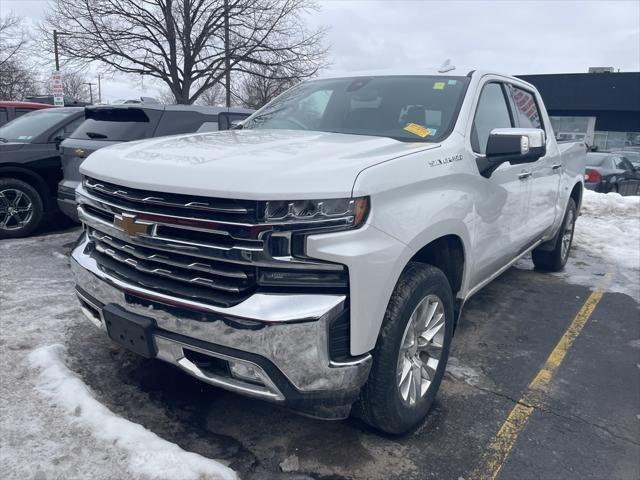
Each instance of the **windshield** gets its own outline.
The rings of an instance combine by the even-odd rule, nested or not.
[[[76,110],[64,110],[52,108],[50,109],[37,110],[23,115],[6,124],[0,128],[0,138],[7,140],[7,141],[30,142],[35,138],[77,112]]]
[[[255,129],[293,129],[388,137],[403,141],[416,141],[437,142],[446,137],[452,128],[469,81],[468,77],[424,76],[382,76],[378,77],[355,77],[312,81],[303,83],[288,90],[250,117],[244,124],[244,128]]]

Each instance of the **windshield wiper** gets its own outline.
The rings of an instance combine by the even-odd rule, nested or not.
[[[89,138],[94,139],[104,139],[108,138],[107,135],[95,132],[85,132],[85,133]]]

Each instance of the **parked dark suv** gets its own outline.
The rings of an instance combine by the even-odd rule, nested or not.
[[[56,200],[56,189],[61,176],[59,144],[84,120],[83,107],[58,107],[37,110],[23,115],[0,128],[0,238],[12,238],[26,236],[33,232],[49,214],[57,211]]]
[[[70,138],[66,139],[61,145],[63,178],[58,187],[58,205],[66,215],[77,221],[77,215],[75,199],[75,190],[81,179],[79,168],[83,160],[94,151],[113,144],[167,135],[224,130],[229,129],[233,123],[248,117],[254,111],[250,109],[181,105],[143,104],[124,104],[107,106],[90,106],[85,108],[85,120]]]

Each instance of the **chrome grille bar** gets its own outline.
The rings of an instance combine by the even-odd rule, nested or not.
[[[173,195],[161,194],[157,192],[146,192],[141,190],[112,185],[106,182],[98,181],[87,177],[84,181],[84,185],[86,189],[93,192],[111,197],[115,197],[132,202],[174,208],[180,208],[230,214],[246,215],[250,213],[252,209],[247,207],[234,205],[235,201],[206,199],[198,197],[197,198],[180,195]]]
[[[239,286],[206,277],[196,276],[192,276],[177,270],[172,270],[154,266],[153,263],[139,260],[110,248],[106,248],[98,242],[95,246],[97,252],[108,256],[112,259],[129,266],[142,273],[157,275],[186,283],[196,284],[228,292],[240,293],[241,289]]]
[[[88,231],[90,239],[103,244],[107,247],[123,252],[140,260],[147,261],[151,261],[165,265],[200,271],[218,276],[226,277],[243,280],[247,279],[249,275],[244,271],[228,263],[223,267],[217,266],[182,255],[170,255],[142,247],[132,245],[119,240],[90,228]]]

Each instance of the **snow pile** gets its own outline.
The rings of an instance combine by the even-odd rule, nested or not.
[[[58,344],[36,349],[29,354],[29,361],[34,368],[41,369],[37,389],[68,413],[71,420],[91,430],[96,437],[117,446],[127,452],[129,459],[129,469],[133,474],[155,479],[199,479],[233,480],[238,479],[232,470],[218,462],[194,453],[185,451],[177,445],[164,440],[140,425],[131,422],[116,415],[95,399],[87,386],[72,372],[66,366],[60,356],[66,351],[64,346]]]
[[[621,286],[619,290],[636,297],[640,296],[640,196],[630,196],[624,197],[615,193],[601,194],[585,189],[583,200],[581,216],[577,219],[574,237],[574,253],[569,261],[570,265],[575,260],[590,263],[594,260],[605,263],[604,267],[612,271],[619,277],[615,283]]]

